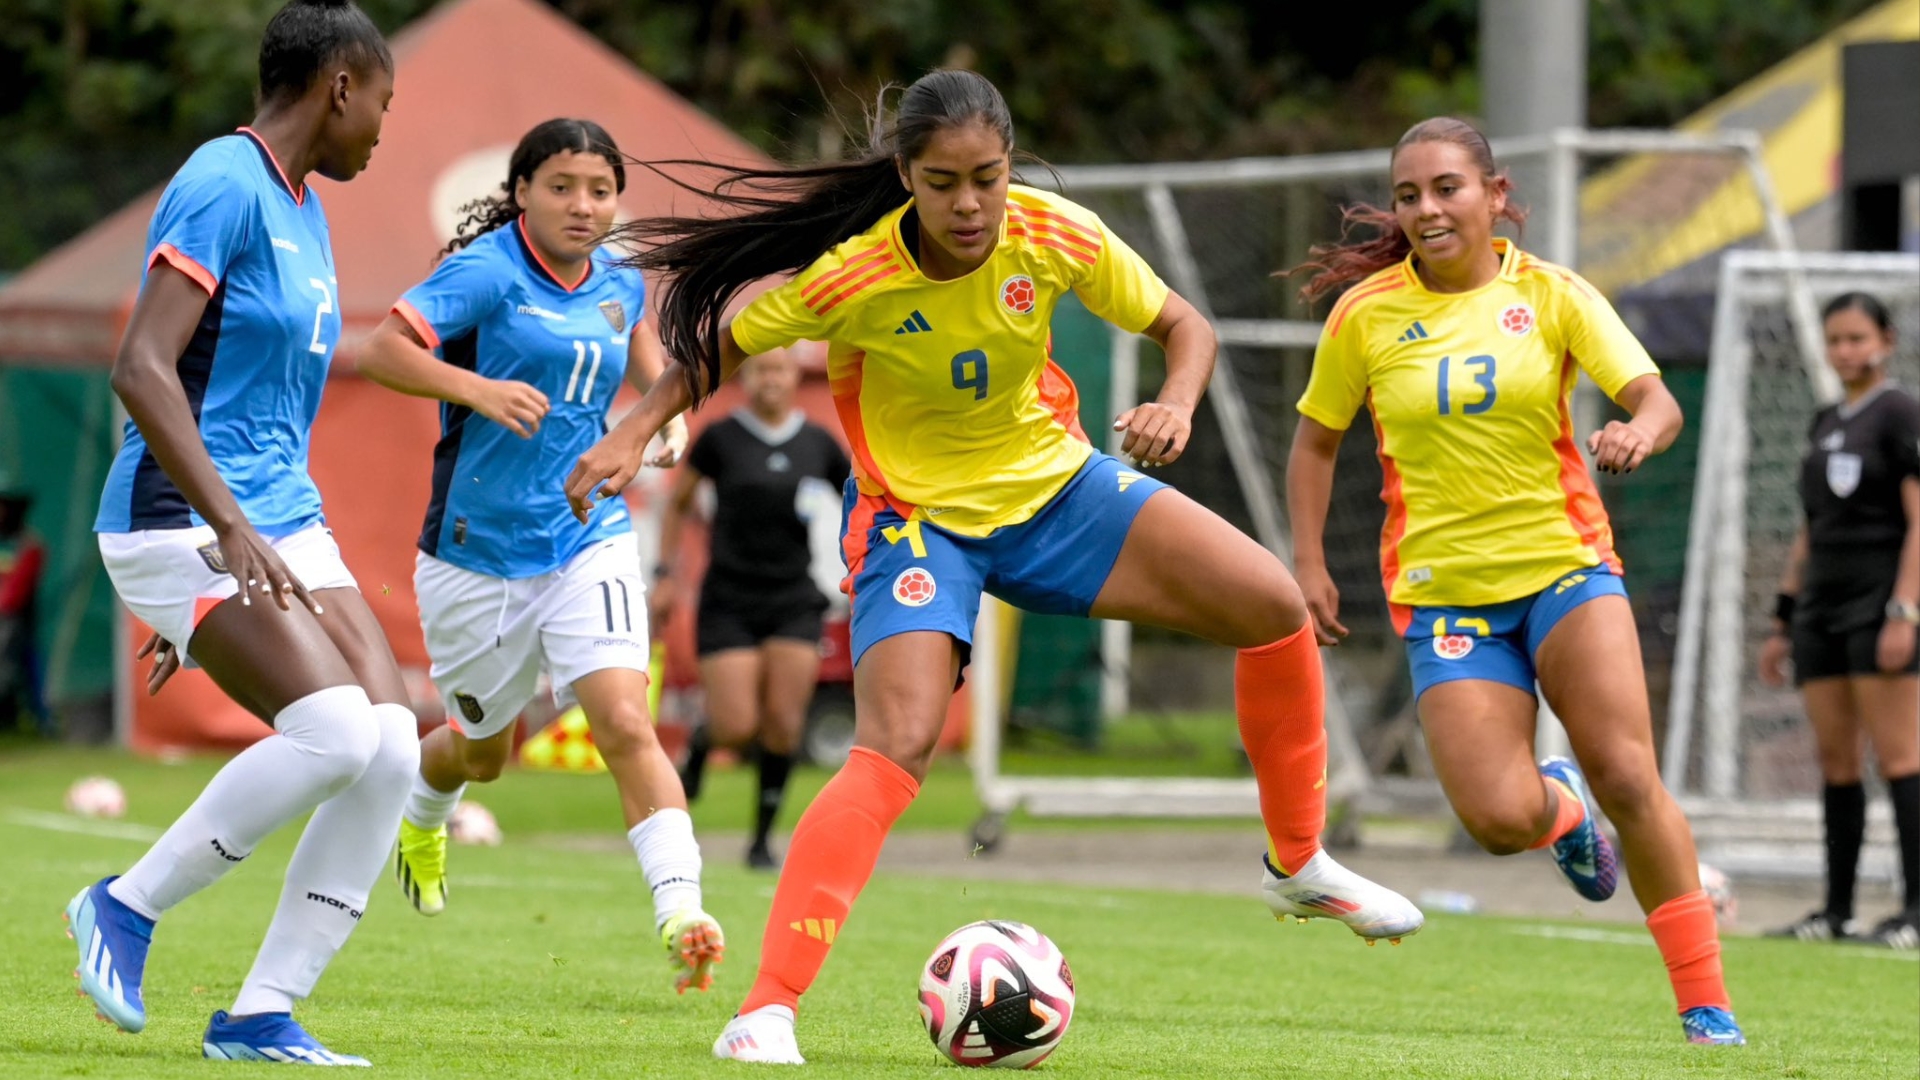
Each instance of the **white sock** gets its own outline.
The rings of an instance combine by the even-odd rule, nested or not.
[[[313,814],[290,861],[278,907],[255,961],[230,1012],[235,1016],[266,1012],[290,1012],[295,1000],[309,996],[328,963],[346,941],[363,913],[370,893],[384,869],[396,835],[411,778],[419,772],[419,745],[414,714],[403,705],[372,705],[378,728],[378,749],[357,781],[321,805]]]
[[[110,894],[136,911],[155,920],[173,906],[216,881],[272,832],[353,783],[365,770],[379,742],[373,707],[360,686],[339,686],[317,691],[288,705],[273,719],[276,733],[248,748],[224,766],[192,805],[130,870],[109,885]]]
[[[416,772],[404,810],[404,819],[418,828],[430,831],[438,828],[446,823],[462,798],[466,787],[464,782],[448,793],[433,787],[420,773]]]
[[[657,811],[629,831],[628,838],[635,851],[654,897],[657,928],[682,910],[700,908],[702,903],[700,882],[701,860],[690,817],[686,810],[669,808]]]

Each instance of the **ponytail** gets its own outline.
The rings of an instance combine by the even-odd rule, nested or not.
[[[974,72],[936,69],[904,90],[896,113],[889,121],[884,108],[886,90],[869,121],[868,147],[856,161],[797,167],[751,168],[688,160],[641,163],[678,187],[719,205],[721,216],[643,218],[617,226],[607,239],[633,247],[624,265],[660,276],[659,331],[666,354],[683,362],[692,399],[698,404],[716,388],[720,380],[719,328],[726,309],[748,285],[767,277],[794,274],[909,201],[910,193],[900,179],[902,165],[917,158],[936,132],[978,122],[1000,135],[1010,153],[1015,145],[1007,104],[992,83]],[[698,183],[667,173],[665,167],[692,168],[709,178]]]
[[[1406,259],[1413,245],[1392,211],[1359,202],[1342,208],[1342,232],[1338,242],[1310,247],[1308,261],[1273,276],[1289,277],[1306,271],[1309,275],[1298,295],[1307,305]],[[1495,220],[1507,220],[1523,230],[1528,211],[1513,200],[1514,187],[1506,171],[1497,166],[1486,137],[1469,123],[1454,118],[1436,117],[1417,123],[1403,135],[1394,148],[1394,155],[1407,146],[1424,142],[1447,142],[1464,148],[1481,171],[1483,183],[1509,197]],[[1356,225],[1369,227],[1374,235],[1359,239],[1349,239]]]

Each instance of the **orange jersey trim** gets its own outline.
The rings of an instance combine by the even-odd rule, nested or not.
[[[851,356],[851,370],[846,374],[829,382],[835,408],[852,452],[855,478],[864,486],[879,489],[886,503],[898,512],[903,519],[911,517],[914,507],[897,499],[888,489],[885,477],[874,458],[867,440],[860,408],[860,397],[863,380],[861,367],[866,353],[858,352]]]
[[[295,200],[296,205],[303,206],[307,189],[304,183],[296,190],[292,184],[271,148],[259,134],[248,126],[241,126],[237,131],[252,138],[266,154],[269,160],[272,161],[284,187]]]
[[[1364,282],[1343,296],[1329,317],[1329,336],[1337,336],[1344,323],[1361,301],[1398,290],[1407,286],[1407,281],[1397,265],[1392,276],[1380,282],[1369,284]]]
[[[1405,535],[1408,515],[1404,498],[1402,478],[1394,460],[1385,450],[1384,431],[1373,409],[1371,390],[1367,402],[1376,440],[1376,455],[1382,469],[1383,480],[1380,498],[1388,509],[1381,533],[1380,561],[1384,592],[1390,597],[1400,573],[1399,546]],[[1397,634],[1404,635],[1411,622],[1412,608],[1390,603],[1390,611]]]
[[[544,259],[526,231],[525,216],[523,212],[516,221],[520,239],[524,245],[525,249],[551,281],[568,293],[573,293],[590,278],[593,269],[591,256],[587,259],[579,277],[570,284],[563,280]]]
[[[440,348],[441,340],[428,320],[409,302],[403,298],[397,301],[392,308],[392,313],[400,317],[414,330],[429,349]]]
[[[1008,209],[1008,236],[1024,238],[1034,245],[1047,247],[1064,252],[1089,265],[1095,264],[1102,249],[1100,237],[1062,216],[1045,211],[1010,205]]]
[[[1569,354],[1563,359],[1562,390],[1558,408],[1560,429],[1553,446],[1559,465],[1559,482],[1565,497],[1565,513],[1581,544],[1594,551],[1599,561],[1606,564],[1617,574],[1623,574],[1624,567],[1612,545],[1611,526],[1586,464],[1578,449],[1569,406],[1570,391],[1575,371],[1575,359]]]
[[[210,271],[169,243],[163,243],[154,250],[148,261],[149,271],[155,263],[163,261],[192,280],[211,296],[217,290],[218,281]]]
[[[1079,419],[1079,402],[1077,388],[1068,375],[1049,357],[1041,372],[1037,382],[1037,391],[1040,402],[1049,410],[1054,420],[1062,425],[1073,438],[1092,445]]]
[[[885,241],[857,255],[838,269],[815,280],[801,290],[801,301],[816,315],[823,315],[841,302],[875,282],[902,268]]]

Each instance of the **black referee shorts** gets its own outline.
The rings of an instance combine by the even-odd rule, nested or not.
[[[731,649],[755,648],[771,637],[815,643],[822,637],[822,616],[829,605],[827,599],[807,579],[774,591],[709,580],[702,589],[697,615],[696,648],[700,657]]]

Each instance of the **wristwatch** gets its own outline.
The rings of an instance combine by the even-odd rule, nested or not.
[[[1895,598],[1890,598],[1886,606],[1885,613],[1888,619],[1914,624],[1920,624],[1920,604]]]

